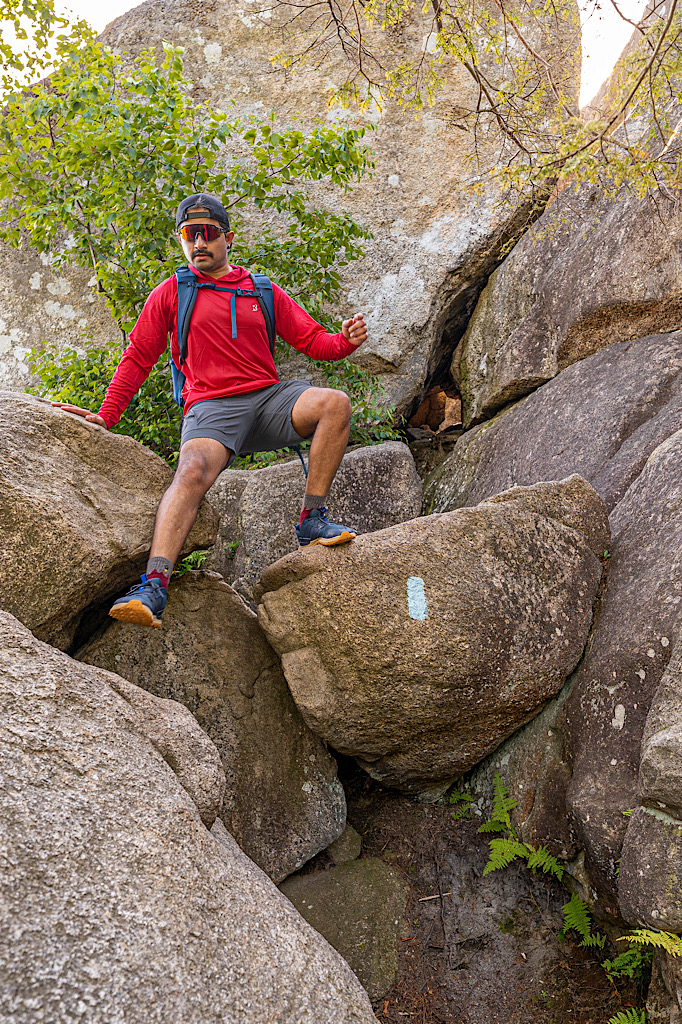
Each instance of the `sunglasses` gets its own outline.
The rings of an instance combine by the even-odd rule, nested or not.
[[[205,242],[212,242],[219,238],[220,234],[226,233],[226,229],[211,224],[193,223],[184,226],[179,229],[179,234],[183,240],[193,243],[198,235],[202,236]]]

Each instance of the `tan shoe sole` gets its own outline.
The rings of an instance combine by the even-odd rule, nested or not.
[[[125,603],[113,606],[109,612],[110,616],[119,621],[150,627],[161,628],[162,624],[161,620],[155,616],[148,607],[138,600],[133,600]]]
[[[319,544],[326,546],[335,546],[346,543],[356,538],[356,533],[349,531],[344,531],[343,533],[333,538],[318,538],[309,542],[310,543],[303,547],[308,547]]]

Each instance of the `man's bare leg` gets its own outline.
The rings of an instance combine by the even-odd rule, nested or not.
[[[150,557],[164,557],[175,564],[196,518],[201,501],[227,463],[231,451],[213,438],[195,438],[185,442],[181,448],[177,470],[172,483],[162,498],[157,513]]]
[[[309,466],[306,488],[307,494],[326,496],[345,452],[349,438],[351,407],[350,401],[344,392],[325,388],[308,388],[297,400],[292,411],[292,423],[297,433],[304,439],[314,433],[309,455]]]
[[[142,584],[134,587],[114,603],[108,614],[117,620],[138,625],[160,627],[162,614],[166,603],[168,581],[174,565],[195,520],[202,499],[226,464],[230,454],[229,450],[219,442],[210,438],[195,438],[184,443],[181,449],[177,470],[172,483],[164,495],[158,509],[147,575]]]
[[[345,393],[333,389],[309,388],[299,397],[292,411],[292,424],[301,437],[307,437],[314,432],[309,455],[309,468],[300,523],[296,529],[300,548],[313,544],[334,545],[346,543],[355,537],[354,530],[329,521],[324,510],[328,492],[347,446],[350,425],[351,405]]]

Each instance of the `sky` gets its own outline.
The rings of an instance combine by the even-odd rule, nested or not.
[[[595,0],[578,0],[583,28],[583,59],[580,107],[592,99],[613,68],[614,64],[633,31],[631,25],[619,18],[610,0],[596,0],[602,9],[595,9]],[[64,6],[85,19],[99,32],[111,21],[138,4],[129,0],[70,0]],[[618,0],[619,8],[625,16],[634,21],[638,20],[644,10],[645,0]]]
[[[595,3],[578,0],[581,12],[583,56],[580,99],[581,108],[592,99],[611,72],[619,55],[630,38],[633,30],[632,26],[618,16],[610,0],[598,0],[601,9],[595,9]],[[617,0],[619,9],[625,17],[636,22],[641,18],[646,4],[645,0]]]

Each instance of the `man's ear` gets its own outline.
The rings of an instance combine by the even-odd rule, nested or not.
[[[228,232],[226,232],[225,237],[228,248],[232,245],[235,234],[232,230]]]

